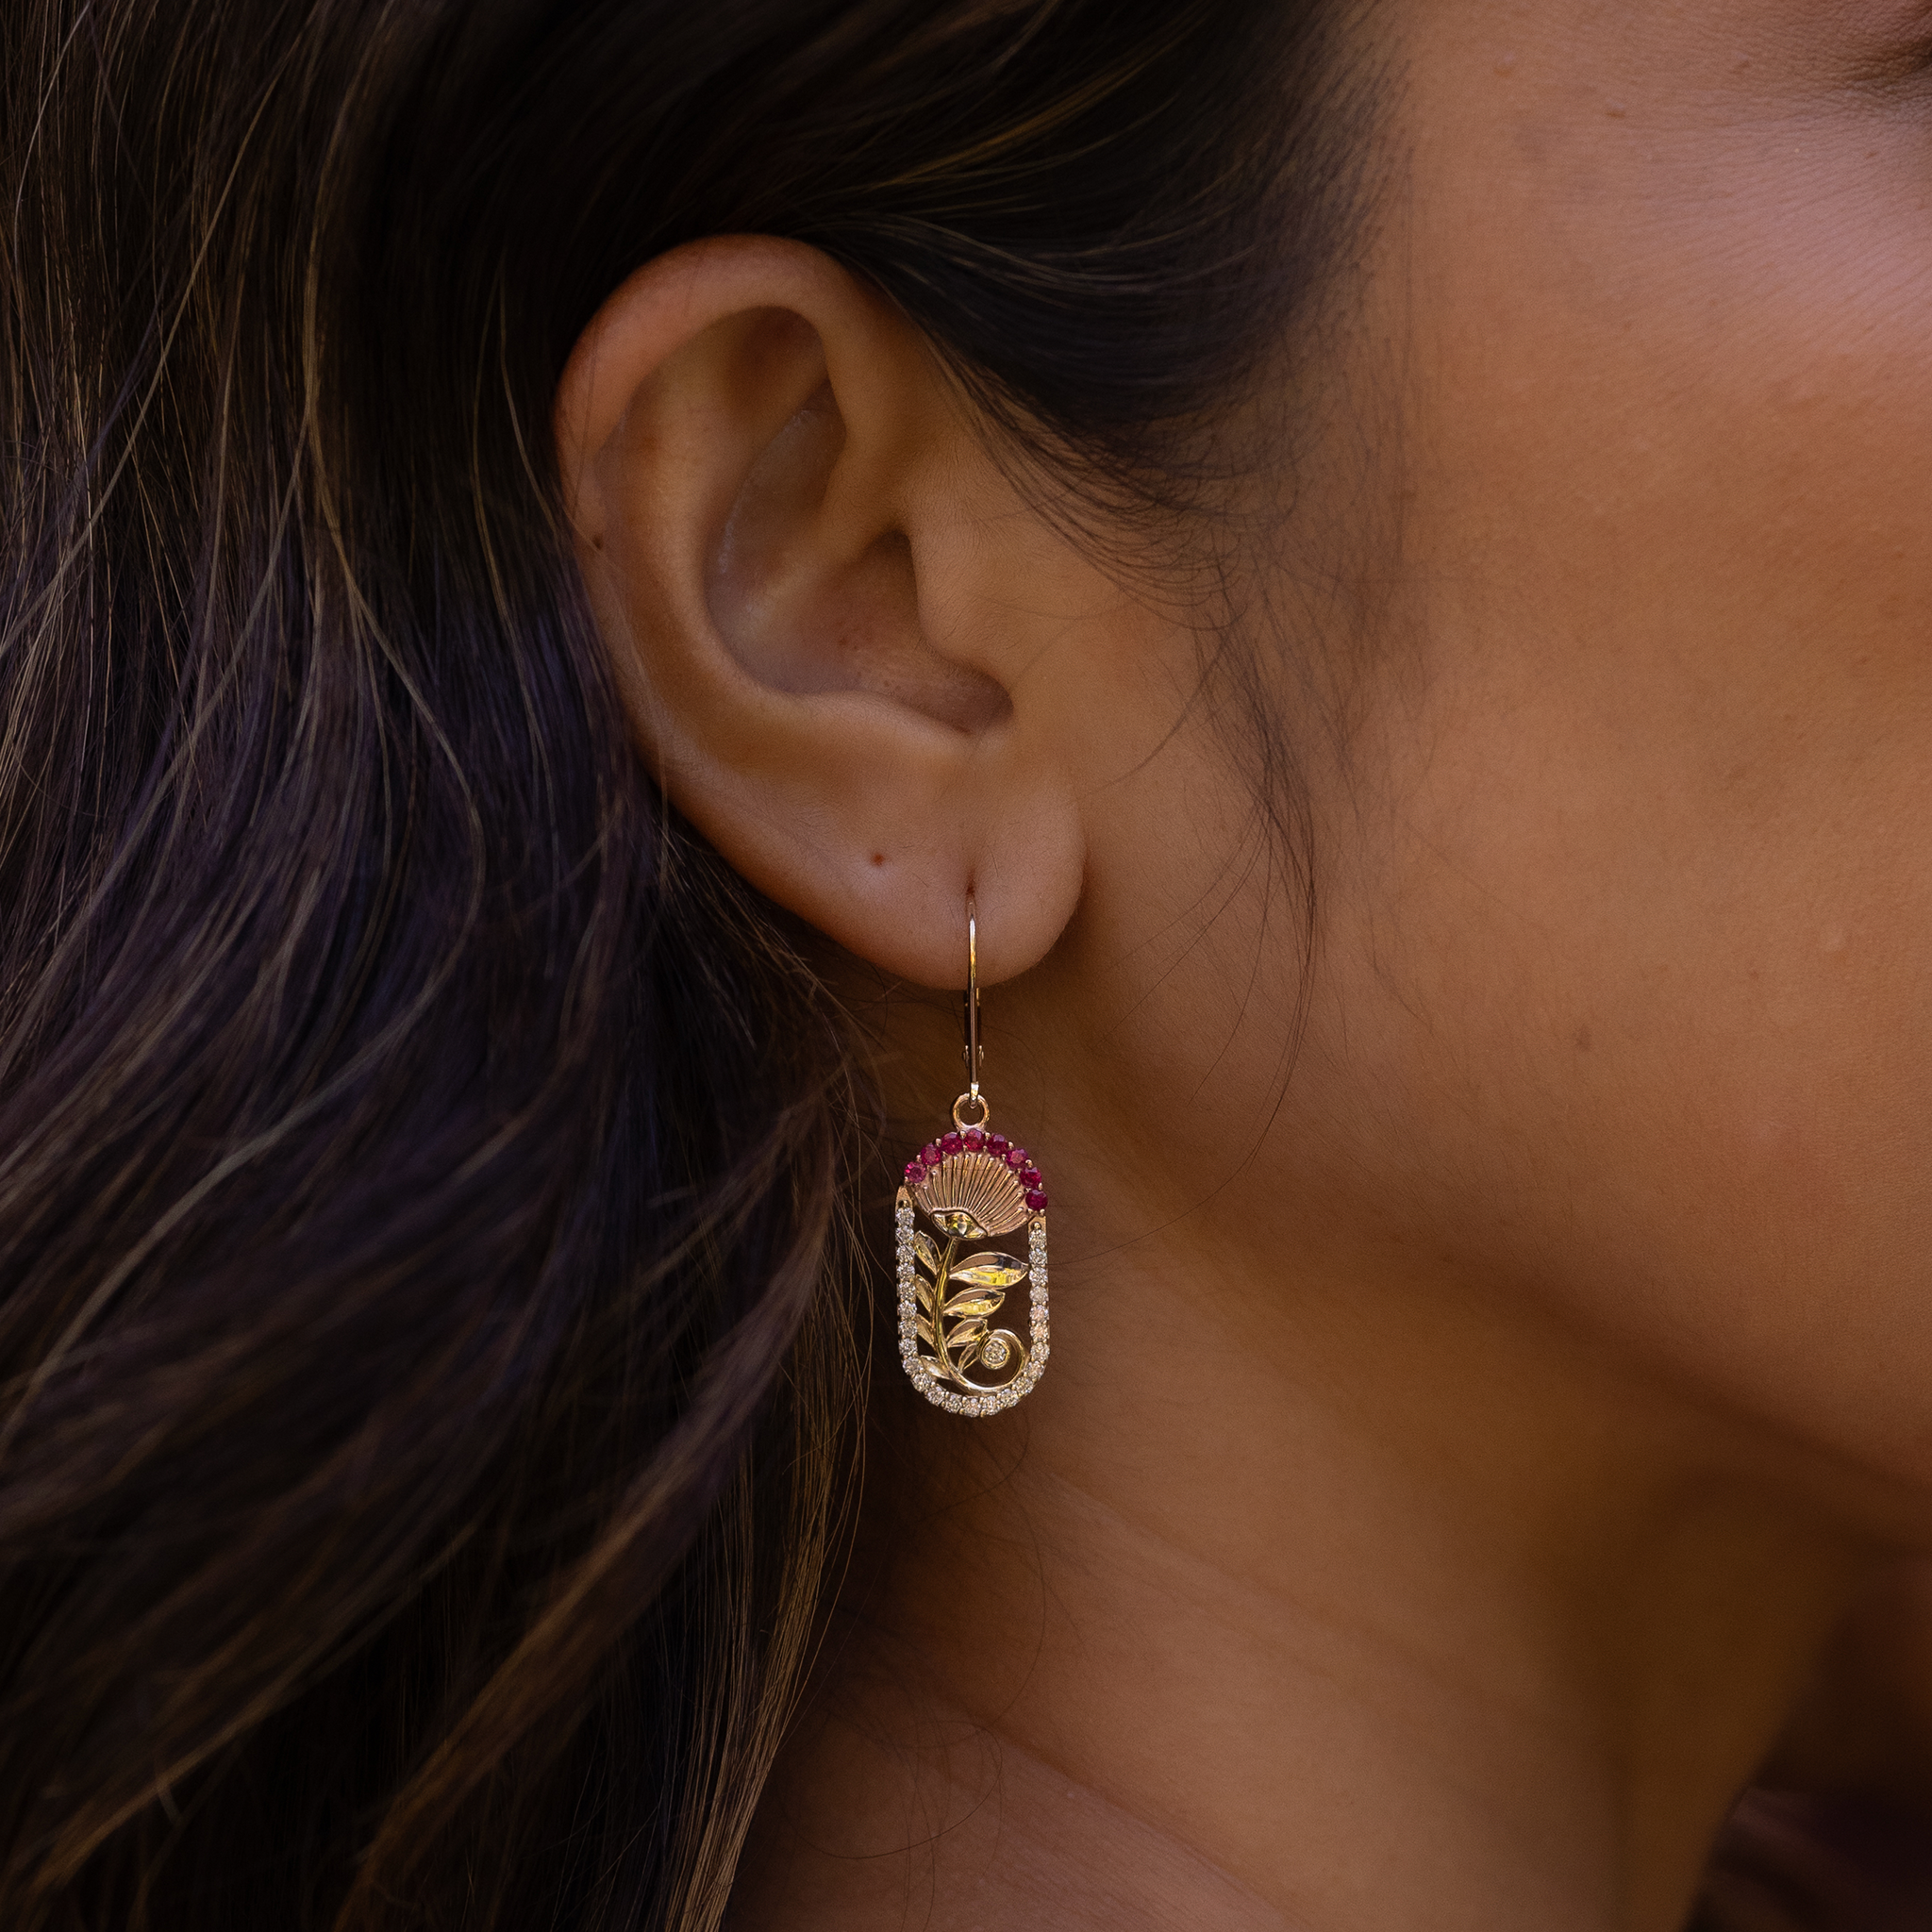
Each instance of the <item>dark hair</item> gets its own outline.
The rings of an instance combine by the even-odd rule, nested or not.
[[[1208,422],[1321,279],[1337,178],[1316,139],[1323,6],[1252,0],[9,0],[0,19],[6,222],[0,228],[0,1921],[9,1927],[712,1926],[801,1669],[851,1486],[865,1321],[844,1205],[864,1162],[868,1104],[842,1070],[841,1020],[769,911],[664,808],[625,735],[560,526],[547,426],[553,388],[575,336],[625,273],[685,239],[753,230],[805,239],[867,278],[927,334],[999,438],[1117,501],[1185,497]]]

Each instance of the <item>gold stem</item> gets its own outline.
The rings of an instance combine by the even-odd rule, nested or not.
[[[950,1272],[957,1251],[958,1237],[949,1236],[936,1278],[933,1310],[933,1331],[941,1367],[948,1378],[964,1386],[963,1374],[953,1364],[942,1312],[946,1299]]]

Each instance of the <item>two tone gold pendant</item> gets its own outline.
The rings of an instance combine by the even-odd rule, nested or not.
[[[992,1131],[991,1109],[980,1091],[979,1000],[976,972],[976,915],[969,900],[965,1044],[970,1085],[953,1106],[953,1126],[927,1143],[907,1165],[895,1202],[900,1355],[913,1386],[936,1406],[957,1414],[984,1417],[1010,1407],[1031,1391],[1042,1374],[1049,1353],[1046,1190],[1039,1166],[1025,1148]],[[1028,1288],[1027,1341],[995,1321],[1015,1311],[1008,1301],[1024,1282]],[[1024,1257],[991,1243],[1026,1229]]]

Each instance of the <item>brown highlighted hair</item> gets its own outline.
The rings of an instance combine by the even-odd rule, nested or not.
[[[863,1159],[866,1104],[844,1073],[840,1019],[772,915],[665,808],[625,735],[559,525],[547,425],[554,382],[602,297],[643,259],[698,235],[758,230],[805,240],[865,276],[924,330],[999,435],[1114,502],[1186,498],[1200,422],[1253,371],[1317,284],[1336,224],[1313,0],[8,0],[0,14],[0,1924],[42,1928],[713,1927],[743,1831],[797,1681],[849,1491],[864,1383],[846,1198]]]

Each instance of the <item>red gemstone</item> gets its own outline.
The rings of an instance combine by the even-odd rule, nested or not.
[[[1006,1163],[1012,1169],[1021,1169],[1027,1165],[1029,1158],[1024,1149],[1017,1146],[1010,1146],[1005,1156]]]
[[[916,1188],[922,1185],[926,1177],[926,1170],[916,1161],[908,1164],[905,1173],[906,1183],[910,1188]]]
[[[976,1127],[965,1129],[961,1137],[964,1146],[968,1151],[978,1151],[985,1145],[985,1136],[982,1130]]]
[[[1025,1193],[1025,1202],[1028,1208],[1035,1213],[1045,1210],[1048,1205],[1048,1196],[1043,1189],[1034,1188]]]
[[[930,1169],[939,1167],[941,1157],[941,1151],[937,1141],[927,1143],[918,1158],[923,1164]]]
[[[986,1145],[989,1152],[997,1157],[1004,1157],[1009,1150],[1011,1143],[1005,1136],[995,1133],[987,1138]]]
[[[1041,1177],[1037,1166],[1030,1163],[1021,1169],[1019,1177],[1024,1187],[1033,1188],[1041,1185]]]
[[[956,1131],[946,1133],[940,1141],[939,1145],[944,1154],[949,1156],[960,1153],[963,1149],[964,1143],[961,1134]]]

